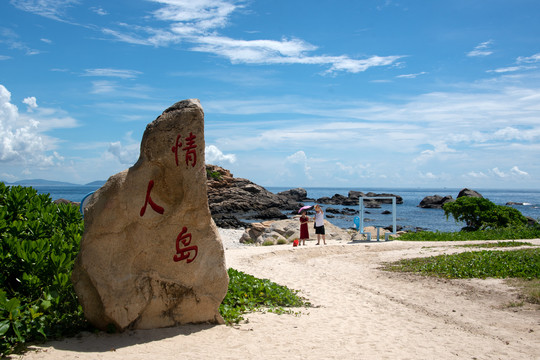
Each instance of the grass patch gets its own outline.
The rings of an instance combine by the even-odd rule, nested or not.
[[[449,232],[431,232],[427,231],[411,232],[400,235],[399,240],[408,241],[457,241],[480,240],[504,240],[527,239],[531,239],[540,238],[540,226],[524,226],[517,228],[504,228],[466,232],[464,231],[448,233]]]
[[[540,279],[508,279],[507,282],[509,285],[521,289],[522,297],[524,301],[531,303],[540,305]]]
[[[485,248],[501,248],[510,247],[531,246],[536,246],[536,245],[528,242],[508,241],[500,241],[496,242],[479,244],[476,244],[460,245],[460,247],[466,247]]]
[[[536,248],[534,249],[529,249],[506,251],[490,251],[486,250],[467,252],[451,255],[442,255],[425,258],[406,259],[386,265],[384,269],[390,271],[415,272],[426,275],[448,278],[485,278],[489,277],[498,278],[512,278],[535,279],[540,278],[540,249]]]
[[[298,295],[299,291],[290,289],[284,286],[279,285],[266,279],[260,279],[253,276],[237,270],[230,268],[228,269],[229,279],[229,286],[227,294],[219,308],[220,312],[227,324],[239,323],[240,321],[244,320],[243,315],[250,312],[263,310],[279,314],[288,313],[295,313],[289,308],[294,307],[311,307],[311,304],[304,298]]]

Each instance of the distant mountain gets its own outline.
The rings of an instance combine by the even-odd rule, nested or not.
[[[11,183],[10,185],[17,185],[30,186],[34,185],[45,186],[80,186],[77,184],[69,183],[67,182],[55,181],[40,179],[31,179],[27,180],[22,180]]]
[[[41,179],[29,179],[25,180],[21,180],[17,181],[11,183],[5,182],[6,185],[12,185],[33,186],[81,186],[81,184],[77,184],[66,182],[56,181]],[[88,183],[82,186],[102,186],[107,182],[102,180],[98,180],[100,181],[95,181]]]
[[[99,181],[95,181],[85,184],[87,186],[102,186],[107,182],[104,180],[97,180]]]

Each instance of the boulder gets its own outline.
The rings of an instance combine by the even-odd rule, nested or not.
[[[424,197],[418,206],[418,207],[425,208],[442,208],[443,205],[448,202],[454,201],[454,200],[451,195],[448,195],[443,197],[439,195],[434,195],[432,196],[428,196]]]
[[[307,192],[305,189],[301,188],[294,188],[296,189],[292,189],[278,193],[279,196],[290,199],[294,201],[299,202],[307,201]]]
[[[219,214],[241,214],[257,212],[269,209],[275,207],[284,210],[297,210],[302,206],[299,202],[288,197],[275,194],[256,184],[246,179],[240,178],[236,178],[227,170],[215,165],[206,165],[207,179],[207,189],[209,206],[212,215]]]
[[[462,196],[474,197],[483,198],[483,196],[479,193],[477,191],[466,188],[463,188],[458,194],[457,198],[464,197]]]
[[[218,308],[228,290],[228,278],[222,242],[209,210],[206,189],[204,125],[203,110],[198,100],[192,99],[176,103],[146,127],[141,144],[140,157],[134,166],[109,178],[105,185],[96,191],[85,206],[85,228],[78,256],[73,267],[72,281],[85,315],[92,324],[102,330],[150,329],[189,323],[223,323]]]
[[[254,243],[260,245],[266,241],[270,241],[277,244],[280,239],[289,243],[299,237],[300,224],[299,219],[300,216],[295,216],[294,218],[290,219],[274,221],[270,221],[259,223],[255,223],[251,224],[251,227],[246,229],[240,240],[241,243]],[[351,234],[347,231],[336,226],[325,220],[325,224],[326,240],[345,241],[351,241]],[[310,220],[309,227],[310,240],[316,240],[317,237],[313,228],[313,222]]]

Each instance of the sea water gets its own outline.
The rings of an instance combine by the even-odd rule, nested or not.
[[[427,196],[438,195],[443,196],[450,195],[455,199],[461,189],[450,189],[418,188],[414,189],[396,188],[304,188],[307,192],[307,197],[315,200],[324,197],[331,197],[336,194],[347,196],[350,190],[365,192],[388,193],[401,196],[404,204],[396,204],[396,224],[406,230],[413,230],[418,229],[447,232],[460,230],[465,224],[461,223],[456,223],[452,217],[447,220],[442,209],[425,209],[418,207],[423,198]],[[524,203],[528,205],[511,205],[524,215],[540,220],[540,190],[508,190],[474,189],[491,201],[498,205],[504,205],[509,202]],[[71,201],[80,202],[89,193],[99,189],[98,185],[46,186],[35,185],[34,188],[40,193],[50,194],[53,200],[63,198]],[[382,204],[380,208],[366,209],[364,226],[392,226],[392,214],[382,214],[384,210],[392,211],[392,204]],[[354,218],[359,214],[349,215],[331,214],[325,211],[326,219],[333,224],[342,228],[355,228]],[[347,206],[322,204],[323,210],[330,208],[341,210],[347,208],[359,211],[359,206]],[[287,187],[266,187],[270,192],[277,193],[291,189]],[[314,205],[316,202],[305,202],[305,205]]]

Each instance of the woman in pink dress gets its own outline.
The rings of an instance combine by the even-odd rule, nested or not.
[[[299,245],[304,245],[305,247],[305,243],[306,239],[309,239],[309,234],[308,227],[309,217],[307,216],[305,211],[303,211],[301,216],[300,219],[300,234]]]

